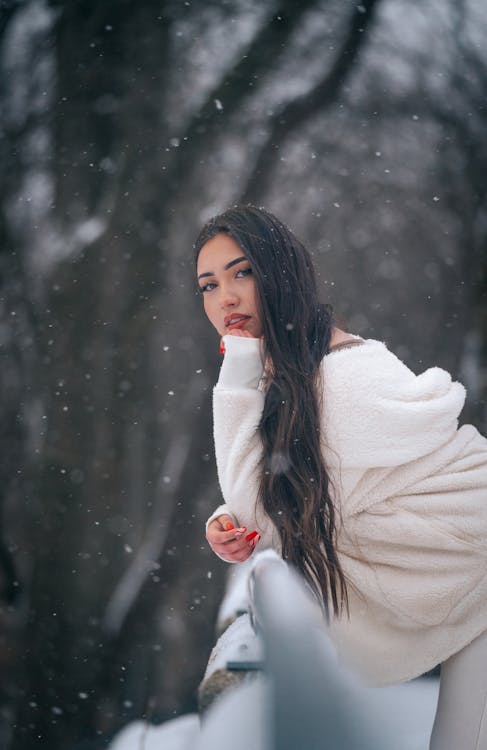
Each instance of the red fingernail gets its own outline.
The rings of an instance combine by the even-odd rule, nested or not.
[[[223,340],[224,339],[221,339],[220,344],[219,350],[220,354],[224,355],[225,353],[225,346]]]
[[[234,529],[234,527],[232,523],[228,522],[225,527],[226,530],[230,530]]]
[[[253,531],[244,538],[248,541],[250,541],[255,538],[258,534],[258,532],[257,531]]]

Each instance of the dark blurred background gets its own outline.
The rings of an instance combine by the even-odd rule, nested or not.
[[[214,623],[226,569],[206,548],[202,523],[219,500],[211,430],[211,389],[219,367],[218,340],[203,317],[193,277],[192,242],[204,219],[241,200],[265,206],[285,220],[314,253],[323,295],[352,332],[383,340],[416,371],[437,363],[451,371],[470,389],[464,419],[486,428],[487,10],[483,0],[300,0],[143,0],[5,0],[0,3],[0,270],[1,274],[0,515],[0,746],[14,750],[98,748],[123,724],[141,715],[158,722],[195,709],[195,691],[214,639]]]

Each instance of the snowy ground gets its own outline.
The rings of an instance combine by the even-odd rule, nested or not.
[[[433,722],[438,692],[438,678],[420,678],[410,682],[395,686],[373,690],[381,694],[384,714],[392,719],[397,732],[397,737],[402,739],[401,746],[407,750],[428,750],[429,738]],[[183,716],[158,726],[147,725],[142,722],[135,722],[127,726],[111,743],[109,750],[191,750],[197,743],[200,733],[199,720],[196,714]]]

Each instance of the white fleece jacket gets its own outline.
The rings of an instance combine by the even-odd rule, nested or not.
[[[379,341],[367,340],[360,345],[331,352],[323,359],[324,405],[322,425],[323,453],[343,520],[338,532],[338,553],[348,584],[350,614],[332,622],[332,634],[341,657],[373,684],[379,685],[410,679],[439,664],[487,629],[487,442],[471,424],[458,428],[458,417],[464,404],[465,388],[436,366],[417,376]],[[258,548],[272,547],[279,551],[278,533],[263,512],[258,499],[258,480],[262,449],[258,429],[264,398],[259,340],[225,336],[226,353],[214,394],[214,431],[218,476],[226,505],[218,507],[210,520],[224,512],[233,516],[236,524],[258,529],[263,536]]]

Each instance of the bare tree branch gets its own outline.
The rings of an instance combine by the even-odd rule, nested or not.
[[[310,117],[334,103],[354,65],[363,46],[376,8],[380,0],[367,0],[361,5],[356,6],[352,18],[349,32],[343,43],[333,66],[309,92],[291,102],[275,114],[271,120],[268,137],[262,145],[253,170],[242,196],[242,203],[253,201],[266,192],[272,168],[282,142],[289,134]]]
[[[254,94],[253,83],[260,73],[274,68],[287,47],[286,43],[294,32],[301,17],[316,4],[317,0],[281,0],[277,9],[270,20],[264,24],[236,64],[209,93],[205,102],[190,123],[181,140],[176,168],[181,171],[182,165],[192,164],[193,155],[201,149],[203,142],[208,149],[208,138],[216,132],[220,132],[246,98]],[[215,100],[223,101],[224,109],[218,110],[215,105]]]
[[[128,614],[136,600],[142,586],[150,572],[158,565],[157,560],[160,556],[164,548],[175,506],[175,499],[190,448],[190,437],[186,434],[181,432],[172,442],[162,469],[155,504],[149,521],[146,535],[136,554],[132,563],[123,574],[112,595],[107,605],[103,621],[104,628],[112,637],[119,633]],[[168,493],[162,479],[166,475],[170,475],[173,479],[173,488]]]
[[[181,431],[172,440],[160,472],[151,517],[148,521],[145,535],[130,566],[124,571],[108,602],[103,619],[103,629],[113,638],[119,634],[129,613],[136,602],[148,575],[159,565],[158,560],[162,557],[176,506],[176,501],[192,443],[192,439],[183,419]],[[193,377],[185,403],[185,413],[191,416],[200,396],[200,380]],[[166,475],[171,478],[170,488],[165,482]]]

